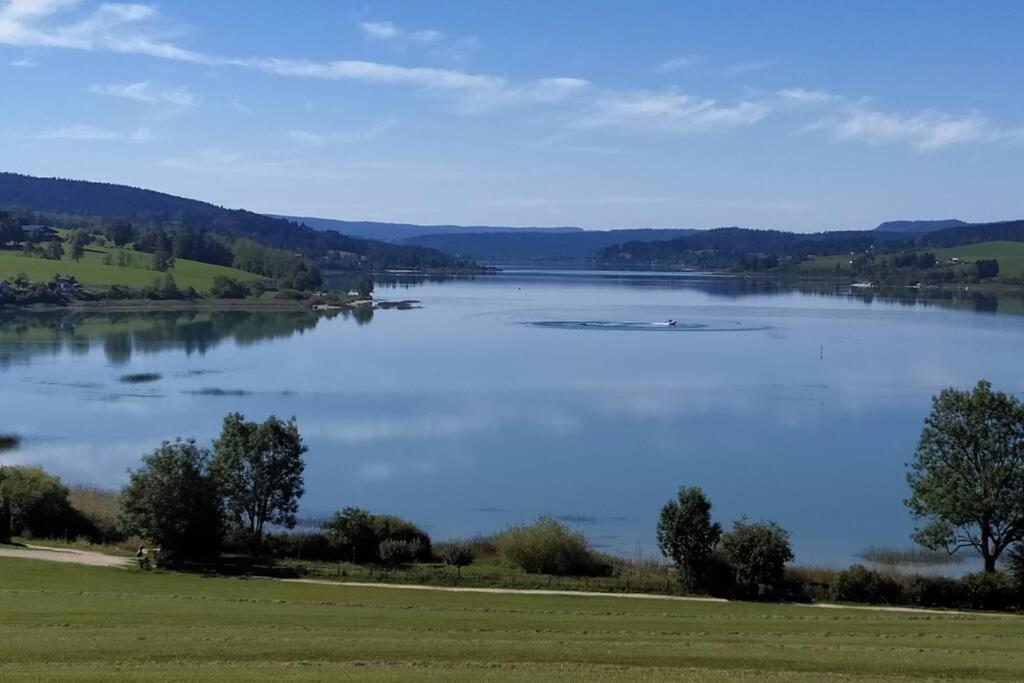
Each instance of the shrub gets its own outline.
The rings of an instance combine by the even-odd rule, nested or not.
[[[734,523],[733,529],[722,536],[721,547],[725,559],[732,568],[737,590],[744,596],[762,596],[768,590],[772,590],[782,585],[786,563],[795,559],[789,544],[789,532],[770,521],[753,523],[741,520]]]
[[[495,537],[499,555],[505,561],[527,572],[544,574],[593,576],[607,574],[609,567],[592,552],[583,534],[573,531],[551,517],[542,516],[533,525],[513,527]]]
[[[386,539],[381,542],[378,547],[378,556],[380,560],[386,567],[395,568],[409,563],[416,559],[421,551],[421,544],[417,541],[411,540]]]
[[[4,508],[3,519],[6,526],[0,532],[2,538],[23,535],[39,537],[94,535],[94,530],[71,506],[68,499],[69,491],[59,478],[48,474],[39,467],[5,466],[0,468],[0,507]]]
[[[392,515],[374,515],[360,508],[348,507],[337,513],[323,525],[338,558],[358,563],[380,560],[379,553],[380,544],[384,541],[392,540],[415,543],[417,549],[415,558],[425,562],[431,559],[431,540],[428,534],[412,523]]]
[[[232,278],[222,275],[218,275],[214,277],[209,293],[212,297],[226,299],[239,299],[244,298],[251,292],[246,284]]]
[[[439,548],[438,556],[448,565],[456,567],[460,576],[462,567],[468,566],[474,563],[477,556],[477,552],[475,547],[472,543],[464,541],[454,541],[445,544]]]
[[[945,577],[916,575],[910,579],[905,589],[906,602],[911,605],[923,607],[945,607],[949,608],[961,606],[964,602],[963,593],[963,584],[959,581]]]
[[[961,580],[963,607],[971,609],[986,610],[1006,610],[1016,608],[1020,603],[1020,592],[1018,587],[1010,576],[1003,572],[981,572],[964,575]]]
[[[842,572],[837,576],[833,589],[833,596],[836,600],[846,602],[897,604],[904,602],[902,586],[894,580],[857,564]]]
[[[337,560],[337,553],[326,534],[321,532],[294,531],[267,534],[264,542],[266,551],[275,557],[327,561]],[[239,539],[240,547],[245,547],[245,539]]]

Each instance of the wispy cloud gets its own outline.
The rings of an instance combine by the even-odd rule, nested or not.
[[[1020,141],[1022,137],[1020,131],[1001,129],[979,112],[972,112],[963,116],[956,116],[942,112],[931,111],[910,115],[855,108],[840,116],[816,122],[807,128],[829,130],[837,141],[853,141],[876,145],[897,143],[906,144],[920,151],[935,151],[956,145],[975,142],[991,142],[1003,140]]]
[[[663,72],[672,72],[688,68],[702,62],[704,58],[697,56],[682,56],[669,59],[659,65],[657,70]]]
[[[758,122],[768,115],[770,109],[766,104],[752,101],[743,101],[733,104],[723,104],[713,99],[691,95],[672,90],[658,92],[609,93],[598,99],[593,110],[573,123],[575,127],[589,128],[610,126],[651,128],[680,133],[698,133],[721,129],[749,126]]]
[[[406,30],[389,21],[363,21],[359,25],[364,34],[373,39],[399,41],[409,41],[421,43],[434,43],[442,40],[446,37],[443,32],[431,29],[419,30]]]
[[[195,105],[197,100],[196,95],[186,86],[175,88],[158,89],[153,87],[149,81],[142,81],[137,83],[123,84],[95,85],[90,88],[91,92],[101,95],[126,99],[144,103],[167,105],[178,108],[187,108]]]
[[[771,68],[777,64],[777,60],[768,60],[764,61],[757,61],[733,64],[726,69],[727,73],[731,75],[740,75],[752,72],[760,71]]]
[[[819,104],[843,101],[843,97],[821,90],[798,87],[793,88],[778,90],[775,94],[782,99],[791,101],[799,104]]]
[[[305,146],[320,146],[328,144],[348,144],[367,141],[377,137],[388,130],[394,128],[398,123],[397,119],[389,118],[362,130],[330,132],[324,133],[313,132],[301,129],[290,129],[285,131],[285,137],[289,140]]]
[[[8,66],[19,68],[29,68],[38,66],[40,63],[31,57],[24,57],[20,59],[9,61]]]
[[[126,132],[107,129],[85,124],[75,124],[66,126],[46,129],[31,135],[32,138],[44,140],[81,141],[126,141],[136,143],[145,143],[152,139],[153,135],[150,129],[142,127]]]

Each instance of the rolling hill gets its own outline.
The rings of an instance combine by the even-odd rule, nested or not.
[[[944,219],[940,220],[899,220],[883,222],[875,228],[876,231],[884,232],[918,234],[922,234],[954,227],[966,226],[969,223],[956,219]]]
[[[425,225],[364,221],[351,221],[310,217],[284,216],[273,216],[298,223],[304,224],[317,230],[333,230],[347,235],[382,241],[393,242],[427,235],[454,234],[525,233],[534,234],[552,234],[581,233],[584,229],[577,227],[519,227],[440,225]]]
[[[325,257],[332,251],[358,255],[372,268],[415,268],[446,269],[470,266],[439,251],[416,246],[398,245],[347,236],[333,230],[316,230],[305,225],[244,210],[223,208],[210,203],[122,185],[56,178],[43,178],[10,173],[0,173],[0,205],[42,212],[108,219],[126,220],[138,223],[210,232],[231,237],[247,237],[268,246],[296,251],[313,259]]]

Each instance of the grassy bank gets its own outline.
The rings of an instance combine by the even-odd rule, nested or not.
[[[812,681],[831,680],[881,681],[917,678],[1020,680],[1024,675],[1024,631],[1018,618],[980,615],[929,615],[739,603],[715,604],[616,598],[467,594],[310,585],[97,568],[0,557],[0,679],[33,680],[58,676],[97,681],[127,675],[136,679],[301,680],[355,677],[366,680],[510,680],[530,676],[542,680],[638,680]]]
[[[150,254],[123,248],[105,247],[93,244],[86,247],[83,257],[76,263],[67,253],[62,260],[51,260],[36,256],[26,256],[15,250],[0,250],[0,279],[12,279],[20,273],[25,273],[32,282],[50,281],[56,274],[73,276],[86,287],[108,287],[115,285],[139,288],[151,285],[155,279],[162,277],[164,273],[151,269],[152,258]],[[183,259],[176,259],[173,266],[165,272],[173,276],[178,287],[184,289],[191,287],[200,292],[209,291],[215,277],[224,276],[243,282],[254,282],[260,280],[260,276],[233,268]],[[126,266],[117,265],[122,254],[126,260]],[[113,265],[106,265],[103,260],[110,255]]]

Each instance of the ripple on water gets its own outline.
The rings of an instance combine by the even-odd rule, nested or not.
[[[739,321],[726,321],[711,323],[689,322],[676,321],[673,325],[667,322],[602,321],[582,320],[541,320],[522,323],[529,326],[555,329],[578,330],[629,331],[664,332],[693,332],[697,331],[712,332],[745,331],[766,330],[767,326],[747,324]]]

